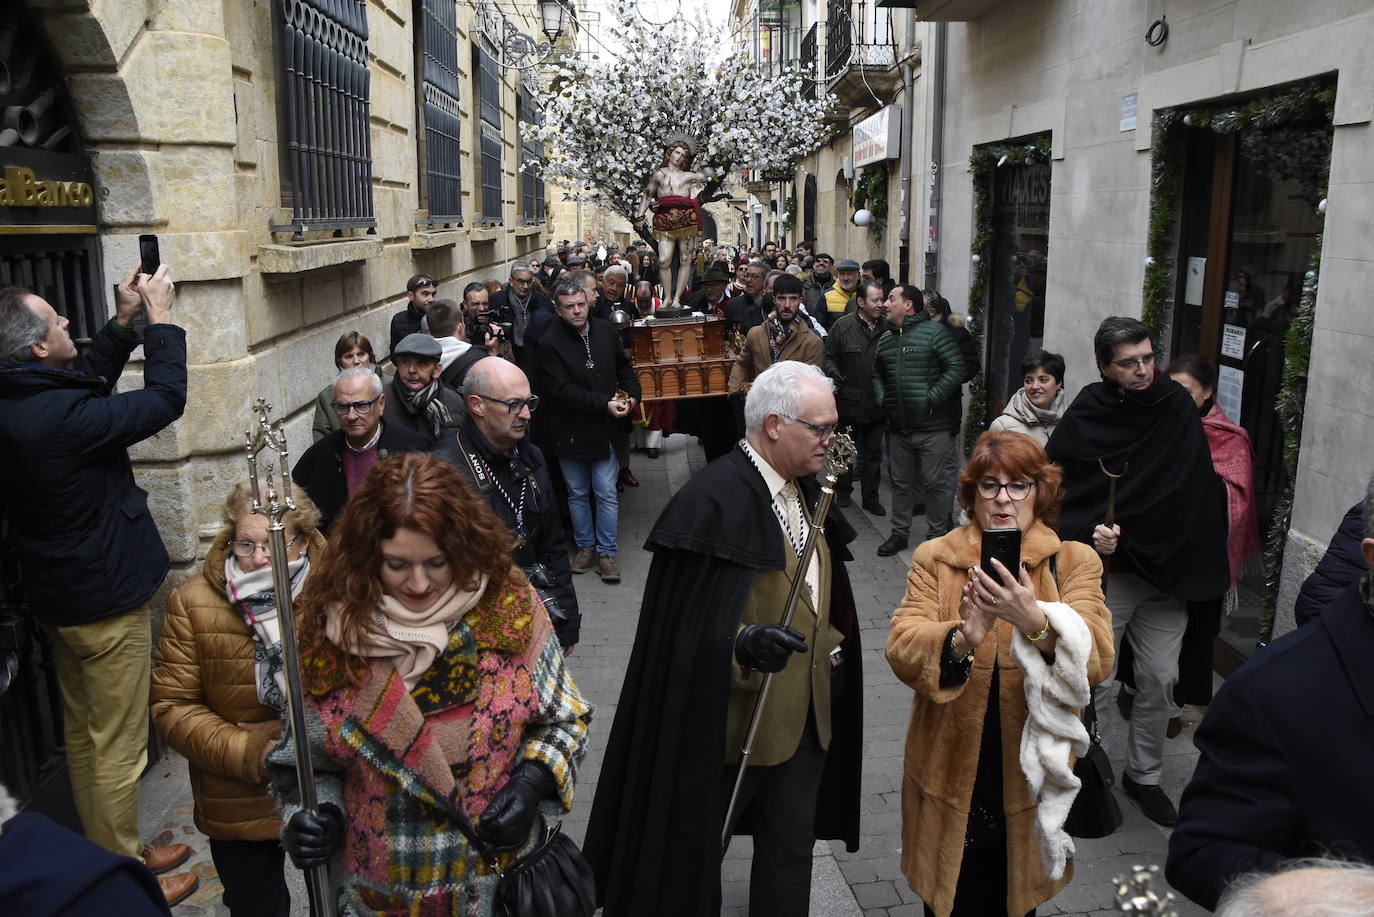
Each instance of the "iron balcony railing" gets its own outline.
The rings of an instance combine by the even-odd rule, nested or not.
[[[896,53],[889,10],[866,2],[849,2],[832,0],[827,13],[825,79],[830,83],[842,76],[849,67],[890,67],[895,63]]]
[[[328,229],[375,228],[371,181],[371,151],[369,127],[370,76],[367,64],[367,0],[280,0],[287,164],[284,193],[292,213],[290,225],[271,227],[275,231],[291,231],[298,241],[306,231]]]
[[[803,85],[803,94],[805,98],[812,100],[816,99],[817,93],[816,81],[817,77],[818,41],[818,23],[813,23],[800,42],[799,62],[803,77],[807,80]]]

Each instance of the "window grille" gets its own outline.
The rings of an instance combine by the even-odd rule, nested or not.
[[[481,215],[483,222],[498,225],[503,222],[501,112],[501,81],[499,68],[495,56],[479,43],[474,50],[475,64],[474,68],[478,87],[478,101],[477,136],[480,161]]]
[[[421,0],[419,21],[421,33],[416,43],[420,50],[420,68],[422,75],[421,106],[424,135],[419,153],[421,174],[429,225],[462,225],[460,150],[461,132],[456,0]]]
[[[293,211],[290,225],[271,227],[275,231],[292,231],[298,241],[306,231],[332,229],[340,236],[344,229],[365,227],[375,232],[369,123],[370,75],[367,64],[366,0],[280,0],[283,113],[286,161],[283,171],[283,203]]]
[[[528,164],[541,160],[544,154],[544,147],[541,141],[533,138],[524,125],[535,126],[541,123],[541,113],[529,88],[522,87],[520,91],[521,157],[522,170],[520,174],[522,210],[523,218],[527,224],[543,222],[545,217],[545,182],[528,168]]]

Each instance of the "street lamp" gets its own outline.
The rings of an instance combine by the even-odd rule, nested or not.
[[[564,30],[567,9],[562,0],[538,0],[538,5],[543,31],[551,43],[556,43]]]

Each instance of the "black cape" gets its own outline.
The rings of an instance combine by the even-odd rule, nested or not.
[[[1132,391],[1104,381],[1087,385],[1066,411],[1046,446],[1049,457],[1063,468],[1064,493],[1058,530],[1061,538],[1091,544],[1093,528],[1104,521],[1109,482],[1098,461],[1113,473],[1125,472],[1116,485],[1115,522],[1122,528],[1118,551],[1153,586],[1181,599],[1200,601],[1224,594],[1230,583],[1226,543],[1228,522],[1225,485],[1214,469],[1208,444],[1196,407],[1186,390],[1166,376],[1160,376],[1145,390]]]
[[[634,647],[610,735],[583,849],[594,869],[604,917],[684,917],[720,913],[720,831],[730,789],[725,780],[725,733],[730,663],[736,631],[756,573],[785,568],[784,541],[763,482],[739,447],[701,470],[669,503],[651,531],[646,547],[654,553],[644,595]],[[815,828],[818,839],[843,838],[851,852],[858,848],[860,775],[862,766],[862,701],[859,632],[846,567],[854,529],[833,508],[824,527],[833,560],[830,619],[845,636],[841,645],[845,660],[832,684],[832,739],[820,788]],[[810,506],[820,488],[811,478],[798,481]],[[749,833],[742,821],[735,833]]]

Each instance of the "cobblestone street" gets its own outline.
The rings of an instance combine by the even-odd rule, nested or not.
[[[871,518],[856,506],[845,512],[860,532],[850,573],[860,614],[865,651],[866,731],[862,846],[855,854],[846,853],[841,843],[817,845],[813,874],[812,914],[908,917],[922,914],[922,905],[900,874],[900,773],[911,691],[893,677],[882,655],[890,614],[902,595],[910,553],[882,559],[874,551],[887,534],[886,519]],[[640,548],[666,498],[704,463],[699,446],[685,435],[670,436],[659,460],[634,455],[633,468],[643,486],[621,494],[619,545],[623,583],[609,587],[590,573],[575,580],[584,617],[582,642],[569,661],[581,691],[596,705],[590,749],[577,790],[577,803],[565,826],[580,841],[597,784],[600,764],[634,635],[640,597],[651,556]],[[1037,910],[1039,914],[1114,915],[1112,880],[1137,864],[1164,863],[1168,832],[1152,824],[1122,795],[1125,823],[1111,838],[1077,841],[1076,874],[1063,893]],[[174,912],[179,915],[225,914],[205,841],[191,825],[191,804],[183,760],[170,753],[144,779],[143,826],[145,838],[155,841],[183,840],[197,850],[192,868],[203,878],[200,889]],[[725,916],[746,914],[750,840],[742,837],[734,842],[723,872]],[[1185,714],[1184,733],[1169,742],[1163,785],[1175,802],[1190,775],[1196,755],[1191,740],[1197,716]],[[1112,705],[1102,713],[1104,741],[1119,775],[1125,726]],[[1177,904],[1179,917],[1206,913],[1185,900]],[[298,914],[308,913],[299,882],[292,893]]]

